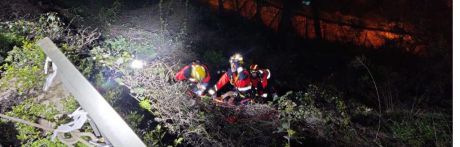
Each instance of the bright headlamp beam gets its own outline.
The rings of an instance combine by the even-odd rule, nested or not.
[[[141,60],[136,59],[131,62],[130,67],[136,69],[140,69],[144,67],[145,63],[145,62]]]

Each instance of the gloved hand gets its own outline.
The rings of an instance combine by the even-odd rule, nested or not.
[[[214,99],[217,98],[217,90],[216,92],[215,88],[211,88],[208,90],[208,94]]]
[[[264,93],[260,96],[263,98],[267,98],[268,96],[268,94],[266,93]]]
[[[203,96],[204,90],[199,90],[197,91],[196,92],[197,96],[201,96],[199,97]]]
[[[216,91],[213,89],[209,89],[208,92],[208,94],[212,96],[216,95]]]

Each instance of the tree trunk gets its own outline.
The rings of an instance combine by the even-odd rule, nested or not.
[[[224,0],[218,0],[218,13],[221,17],[224,11]]]
[[[256,23],[262,23],[261,12],[260,13],[262,6],[263,3],[262,0],[255,0],[256,6],[256,12],[254,16],[254,19]]]
[[[323,35],[322,37],[321,24],[320,19],[319,14],[320,16],[318,5],[318,1],[316,0],[311,0],[311,5],[313,17],[314,23],[314,27],[316,39],[322,39]]]
[[[294,12],[300,8],[299,6],[301,6],[301,0],[285,0],[283,3],[283,8],[280,10],[282,11],[280,24],[278,30],[281,33],[292,33],[293,30],[294,32],[293,22],[292,24],[292,19],[294,15]]]
[[[286,0],[284,1],[283,2],[283,8],[279,11],[281,11],[281,20],[278,29],[278,35],[280,38],[278,39],[280,43],[279,46],[281,48],[289,48],[290,43],[289,42],[295,35],[296,34],[292,21],[293,15],[294,17],[294,12],[300,8],[302,0]]]
[[[240,8],[239,4],[239,0],[234,0],[235,10],[236,11],[239,13],[239,9],[240,11],[239,6]]]

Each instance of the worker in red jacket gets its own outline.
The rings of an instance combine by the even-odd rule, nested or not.
[[[270,70],[268,69],[262,69],[256,64],[254,64],[250,66],[252,88],[257,97],[267,98],[268,96],[269,89],[268,88],[268,80],[270,79],[271,75]]]
[[[241,55],[240,54],[236,54],[232,56],[231,57],[229,61],[230,63],[230,69],[228,69],[226,73],[223,74],[215,86],[209,90],[209,94],[213,95],[223,87],[227,84],[229,83],[233,86],[235,91],[238,95],[237,97],[242,98],[246,97],[250,92],[252,87],[251,85],[250,74],[248,71],[243,68],[243,59]]]
[[[184,66],[177,74],[176,72],[175,79],[177,81],[182,81],[187,80],[191,82],[192,84],[196,85],[192,90],[192,92],[199,96],[203,96],[206,89],[210,80],[210,76],[209,71],[206,65],[202,64],[201,64],[199,60],[195,60],[191,64]]]

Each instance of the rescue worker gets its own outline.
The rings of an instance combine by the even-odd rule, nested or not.
[[[241,99],[249,97],[251,90],[251,84],[250,75],[248,71],[243,68],[243,57],[239,54],[234,54],[234,55],[230,57],[229,64],[230,62],[230,67],[220,78],[216,85],[208,91],[209,94],[215,96],[215,93],[219,91],[222,88],[228,83],[229,83],[233,86],[234,90],[234,96],[229,100],[229,104],[234,105],[233,101],[234,101],[236,97],[238,102]]]
[[[254,64],[250,66],[251,80],[252,85],[252,89],[256,95],[257,97],[266,98],[268,97],[269,90],[268,87],[268,81],[270,78],[271,74],[269,69],[262,69],[256,64]]]
[[[182,81],[187,80],[191,82],[193,84],[195,84],[194,89],[193,87],[192,92],[199,96],[203,96],[206,89],[211,78],[210,77],[209,71],[206,65],[202,64],[199,60],[195,60],[191,64],[184,66],[177,74],[176,72],[175,79],[177,81]]]

